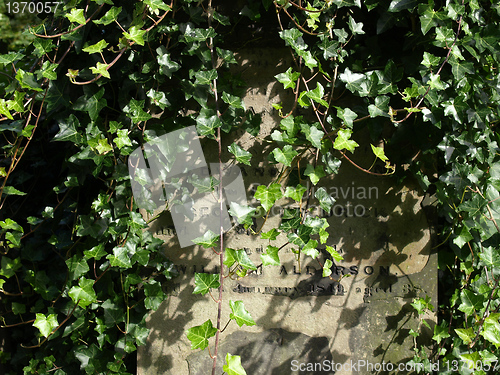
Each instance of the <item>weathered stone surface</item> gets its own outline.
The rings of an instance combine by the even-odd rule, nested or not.
[[[315,260],[302,255],[299,261],[288,244],[279,251],[282,266],[259,268],[256,272],[240,280],[224,279],[222,326],[229,320],[229,300],[242,300],[256,322],[256,326],[239,328],[233,320],[221,335],[220,366],[225,353],[240,354],[248,374],[293,374],[291,360],[320,362],[326,360],[344,364],[360,360],[398,363],[407,361],[412,355],[413,337],[408,335],[409,330],[420,328],[409,305],[415,297],[431,296],[435,307],[437,269],[435,256],[430,257],[431,233],[421,206],[424,199],[412,183],[396,186],[390,177],[371,176],[343,160],[339,173],[320,183],[336,201],[331,215],[328,219],[330,236],[327,244],[336,248],[344,256],[344,261],[333,265],[331,278],[322,278],[321,269],[327,255],[323,244],[318,247],[322,254]],[[151,231],[166,241],[165,253],[177,266],[180,275],[167,286],[172,295],[150,316],[148,324],[152,330],[146,346],[139,349],[138,375],[210,373],[208,350],[194,354],[184,331],[211,318],[215,325],[218,307],[209,295],[193,295],[195,272],[218,272],[218,258],[212,251],[196,246],[180,249],[168,212],[151,223]],[[279,66],[287,61],[287,50],[257,50],[241,53],[238,57],[244,79],[252,83],[244,102],[263,115],[262,130],[257,138],[242,133],[227,141],[223,148],[235,141],[253,154],[252,167],[241,166],[249,203],[255,206],[259,203],[251,198],[258,185],[271,183],[278,175],[280,166],[269,165],[266,158],[271,148],[263,140],[279,120],[270,107],[270,103],[290,99],[280,91],[272,76],[284,70]],[[225,247],[244,249],[256,265],[261,264],[260,256],[268,244],[279,247],[287,243],[286,235],[280,235],[275,241],[263,240],[236,226],[225,235]],[[256,227],[264,232],[280,225],[282,208],[299,208],[291,199],[280,199],[265,222],[257,220]],[[358,149],[351,157],[354,162],[369,167],[374,160],[368,142],[357,139],[366,148]],[[275,345],[270,337],[291,338],[286,345]],[[312,198],[309,207],[313,214],[324,214]],[[208,161],[217,154],[206,144],[204,151]],[[337,374],[369,374],[366,370],[353,371],[344,369]],[[299,168],[305,168],[308,160],[303,160]],[[270,363],[266,369],[261,363]],[[431,323],[436,317],[428,316]]]

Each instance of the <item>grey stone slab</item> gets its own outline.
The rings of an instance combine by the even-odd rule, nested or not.
[[[319,373],[294,371],[293,363],[319,363],[324,360],[345,366],[335,374],[370,374],[369,369],[349,368],[348,364],[363,360],[375,364],[389,361],[395,365],[408,361],[413,355],[413,337],[408,334],[410,329],[420,329],[410,304],[415,297],[431,296],[433,303],[437,307],[437,266],[435,255],[431,255],[431,232],[422,207],[424,199],[417,186],[409,181],[397,186],[392,178],[368,175],[344,160],[338,174],[327,178],[320,183],[336,201],[332,213],[327,217],[330,237],[327,244],[336,248],[345,259],[333,266],[331,278],[322,278],[321,267],[327,255],[324,245],[317,246],[321,253],[317,261],[303,255],[298,260],[289,244],[279,251],[282,266],[261,268],[244,278],[224,281],[222,326],[229,320],[229,300],[241,300],[256,322],[252,327],[238,327],[233,320],[221,334],[220,367],[226,352],[240,355],[248,374],[290,374]],[[192,351],[185,331],[210,319],[216,324],[217,306],[210,296],[193,295],[195,272],[219,272],[217,258],[213,252],[196,246],[180,248],[170,214],[164,213],[152,222],[149,230],[165,241],[165,253],[177,266],[179,276],[167,285],[170,295],[148,319],[151,332],[146,346],[138,348],[138,375],[175,374],[209,374],[211,367],[208,351]],[[263,124],[258,138],[242,133],[224,142],[223,150],[234,141],[253,154],[252,167],[240,166],[250,205],[257,206],[258,202],[252,198],[257,185],[271,183],[281,167],[267,163],[267,156],[271,149],[263,139],[269,135],[279,120],[269,104],[286,99],[288,94],[280,92],[272,77],[282,71],[280,64],[287,64],[287,50],[256,50],[240,53],[237,58],[243,70],[243,78],[252,83],[244,102],[263,115]],[[287,242],[286,235],[281,235],[274,241],[264,240],[235,225],[225,236],[225,247],[245,249],[250,259],[257,265],[261,263],[260,256],[268,244],[279,247]],[[256,227],[266,231],[279,226],[283,208],[301,208],[289,198],[280,199],[265,222],[257,220]],[[366,135],[360,134],[356,138],[362,146],[351,157],[354,162],[369,167],[374,160]],[[202,143],[207,162],[213,162],[217,154],[211,145]],[[309,208],[311,213],[326,216],[318,207],[318,202],[311,198]],[[424,318],[435,323],[435,316],[430,314]],[[305,168],[309,160],[304,159],[299,167]]]

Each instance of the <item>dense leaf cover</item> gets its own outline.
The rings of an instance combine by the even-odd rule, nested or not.
[[[233,53],[246,46],[288,46],[295,61],[274,78],[284,89],[293,91],[295,102],[273,104],[282,119],[268,140],[274,146],[268,158],[282,167],[277,182],[257,188],[258,208],[231,205],[231,213],[249,229],[255,216],[265,218],[279,198],[288,197],[307,204],[306,184],[282,186],[280,178],[302,162],[304,176],[315,186],[338,169],[360,145],[351,137],[363,128],[369,130],[374,163],[356,166],[370,174],[393,175],[395,182],[415,177],[424,191],[437,197],[440,267],[442,275],[438,325],[434,329],[435,346],[429,354],[416,345],[414,362],[448,362],[448,373],[485,374],[500,358],[500,300],[498,295],[500,258],[500,157],[498,127],[500,112],[500,7],[496,0],[457,0],[420,2],[413,0],[250,1],[238,8],[235,2],[78,0],[66,0],[30,30],[35,39],[25,48],[0,55],[0,127],[2,147],[0,202],[1,265],[0,280],[2,335],[7,341],[0,357],[5,374],[86,374],[135,373],[135,351],[148,337],[145,319],[166,297],[161,285],[176,272],[161,250],[162,241],[143,230],[147,225],[133,200],[126,158],[136,148],[168,132],[193,125],[208,142],[218,142],[233,131],[242,129],[257,136],[261,118],[243,104],[245,83],[229,70],[236,61]],[[279,266],[279,248],[273,240],[282,232],[298,253],[317,258],[317,245],[327,243],[326,220],[286,210],[280,227],[259,235],[271,242],[261,259],[265,266]],[[256,268],[242,249],[224,249],[222,267],[242,277]],[[206,348],[222,327],[208,319],[203,325],[190,328],[187,333],[193,348]],[[195,292],[203,295],[222,284],[216,275],[196,274]],[[238,325],[255,323],[241,301],[229,301],[231,317]],[[253,165],[252,155],[234,142],[228,148],[237,163]],[[224,369],[228,374],[245,374],[239,357],[227,353]],[[321,186],[314,193],[323,210],[329,211],[334,201]],[[195,240],[205,248],[217,247],[222,238],[213,232]],[[343,260],[333,248],[326,246],[331,257],[323,264],[323,276],[329,277],[333,263]],[[427,298],[413,302],[417,316],[432,308]],[[483,366],[470,370],[467,360]]]

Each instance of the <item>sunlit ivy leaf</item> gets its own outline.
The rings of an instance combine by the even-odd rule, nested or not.
[[[304,175],[309,176],[310,180],[315,186],[321,178],[325,176],[326,176],[326,174],[322,165],[319,165],[314,168],[310,163],[306,168]]]
[[[209,249],[215,246],[216,246],[217,242],[219,239],[219,235],[216,234],[210,230],[208,230],[203,236],[193,239],[192,242],[205,248]]]
[[[195,288],[192,294],[200,294],[205,295],[211,289],[216,289],[220,287],[219,278],[219,274],[195,273]]]
[[[37,91],[42,91],[42,89],[39,84],[36,80],[33,73],[28,73],[26,72],[22,69],[18,69],[15,77],[16,79],[20,84],[22,88],[24,88]]]
[[[222,122],[218,116],[210,111],[206,111],[202,110],[197,118],[196,117],[198,135],[202,136],[207,135],[212,135],[215,133],[215,129],[222,126]]]
[[[218,77],[217,70],[213,69],[212,70],[204,71],[199,71],[195,73],[195,77],[196,79],[195,84],[202,85],[209,85]]]
[[[107,69],[107,66],[108,68],[109,64],[103,64],[99,62],[97,62],[96,67],[90,67],[91,70],[93,74],[100,74],[105,77],[109,79],[110,77],[110,75]]]
[[[345,83],[346,83],[346,88],[353,93],[358,93],[363,90],[362,84],[367,80],[367,77],[363,74],[358,73],[354,73],[348,68],[346,68],[344,72],[339,75],[340,80]]]
[[[480,310],[482,307],[484,299],[483,295],[479,295],[467,289],[465,289],[460,293],[460,297],[462,302],[458,308],[461,311],[468,315],[473,315],[476,310]]]
[[[105,244],[101,243],[88,250],[84,250],[85,259],[95,258],[96,260],[100,260],[103,256],[107,255],[107,253],[104,249],[104,245]]]
[[[447,327],[443,327],[439,325],[436,324],[434,327],[434,334],[432,338],[434,340],[435,340],[439,345],[442,340],[447,338],[451,336],[450,335],[448,332],[449,328]]]
[[[472,341],[475,337],[475,334],[472,328],[469,328],[465,329],[453,329],[466,345],[472,342]]]
[[[260,256],[263,266],[267,266],[270,265],[274,266],[278,266],[282,263],[280,263],[279,254],[278,255],[279,248],[274,246],[268,245],[265,252],[262,254]]]
[[[165,10],[163,11],[167,11],[171,10],[171,8],[161,0],[144,0],[144,3],[151,7],[152,10],[154,11],[158,9]]]
[[[480,334],[488,341],[497,347],[500,347],[500,327],[499,318],[500,314],[494,313],[487,317],[484,322],[483,329]]]
[[[237,261],[241,267],[247,270],[256,270],[256,267],[250,259],[244,249],[240,249],[236,250],[235,249],[227,248],[226,251],[226,258],[224,264],[229,267],[233,265]]]
[[[144,46],[144,42],[143,35],[147,32],[144,30],[142,30],[136,26],[131,26],[128,32],[123,32],[123,35],[128,39],[142,46]]]
[[[226,363],[228,364],[223,366],[223,371],[224,371],[229,375],[247,375],[246,371],[244,369],[241,364],[241,357],[236,355],[234,356],[227,352],[226,357]]]
[[[429,30],[433,27],[437,26],[440,19],[442,19],[442,15],[440,12],[436,12],[432,9],[433,3],[428,4],[419,6],[419,13],[421,14],[420,19],[422,35],[426,35]],[[425,11],[421,11],[422,8],[425,8]]]
[[[359,34],[363,34],[365,33],[362,28],[363,28],[363,23],[356,23],[352,17],[352,16],[349,15],[349,17],[348,24],[350,29],[353,34],[354,35]]]
[[[237,162],[239,162],[250,166],[251,164],[250,162],[252,154],[249,152],[240,147],[236,142],[233,142],[228,148],[229,152],[233,154],[235,157]]]
[[[75,115],[71,114],[66,118],[60,120],[58,124],[59,126],[59,132],[53,137],[53,141],[67,141],[72,142],[77,144],[81,142],[81,137],[78,131],[79,125],[79,120]]]
[[[71,22],[73,22],[78,23],[82,25],[86,23],[86,20],[84,14],[84,9],[74,8],[72,9],[71,9],[70,13],[66,13],[65,16]]]
[[[332,259],[338,262],[340,262],[344,260],[344,258],[337,252],[339,251],[335,250],[336,249],[330,246],[326,245],[326,249],[328,253],[332,256]]]
[[[309,140],[313,146],[317,148],[321,148],[321,141],[324,135],[324,132],[318,129],[316,126],[312,125],[304,124],[304,123],[300,125],[302,131],[305,135],[307,140]]]
[[[285,197],[289,197],[293,199],[297,202],[301,202],[302,198],[304,194],[307,190],[307,188],[300,184],[295,187],[292,187],[288,186],[285,191],[284,195]]]
[[[301,76],[299,72],[293,72],[293,69],[290,67],[285,73],[281,73],[277,75],[274,76],[278,81],[284,85],[284,89],[290,88],[295,89],[297,79]]]
[[[292,146],[290,145],[286,145],[282,148],[284,149],[276,148],[272,151],[272,153],[276,161],[290,167],[293,160],[296,155],[298,155],[298,152],[294,150]]]
[[[0,114],[5,115],[8,119],[12,120],[14,119],[7,107],[8,104],[9,103],[4,100],[6,99],[0,99]]]
[[[452,73],[456,80],[459,81],[465,77],[474,74],[474,65],[472,62],[468,61],[461,61],[456,58],[453,55],[448,61],[452,67]]]
[[[483,264],[487,266],[492,268],[496,268],[500,267],[500,252],[497,248],[490,246],[489,247],[485,247],[479,255],[480,258]],[[472,235],[471,238],[472,240]]]
[[[21,262],[20,258],[17,258],[11,259],[6,256],[2,256],[1,263],[1,265],[0,276],[4,276],[5,278],[9,278],[13,276],[14,276],[15,272],[21,267]]]
[[[333,264],[331,260],[329,259],[328,259],[324,261],[322,276],[325,277],[326,277],[330,276],[332,272],[331,269],[331,268]]]
[[[170,54],[164,46],[161,46],[156,49],[157,57],[157,61],[160,66],[160,73],[167,76],[168,78],[172,78],[172,73],[178,71],[181,67],[181,65],[171,59]]]
[[[17,61],[23,58],[25,55],[19,52],[9,52],[8,54],[4,54],[0,55],[0,64],[4,65],[5,64],[9,64],[13,62]]]
[[[86,94],[77,99],[76,103],[73,105],[73,109],[80,111],[87,112],[91,120],[94,121],[98,118],[100,111],[107,105],[107,101],[103,97],[105,89],[101,88],[98,92],[89,97]]]
[[[416,0],[393,0],[390,4],[388,10],[390,12],[399,12],[403,10],[412,9],[418,4]]]
[[[78,303],[80,307],[85,307],[94,302],[96,302],[97,298],[94,289],[93,290],[94,281],[86,278],[80,278],[78,286],[74,286],[69,290],[68,294],[72,299],[74,303]]]
[[[348,128],[352,128],[353,126],[353,122],[358,116],[356,113],[349,108],[344,108],[336,107],[337,111],[337,115],[340,119],[344,121],[344,122]]]
[[[230,319],[234,319],[238,325],[238,326],[242,327],[244,325],[251,326],[255,325],[255,323],[249,312],[245,309],[243,301],[231,301],[230,299],[229,304],[232,312],[230,315]]]
[[[280,128],[286,131],[289,137],[293,138],[297,133],[299,130],[299,123],[301,119],[301,117],[293,118],[295,117],[291,115],[282,119],[280,122]]]
[[[303,59],[305,65],[312,70],[314,67],[318,66],[318,63],[311,53],[311,52],[307,50],[308,51],[302,50],[304,51],[299,51],[299,57],[300,55]]]
[[[152,118],[150,114],[144,111],[145,105],[145,100],[139,100],[131,99],[127,105],[122,109],[132,121],[135,124],[146,121]]]
[[[41,313],[37,313],[35,321],[32,325],[38,328],[40,332],[44,337],[48,337],[49,335],[59,324],[57,320],[57,315],[55,314],[50,314],[46,316],[45,315]]]
[[[307,97],[313,100],[313,101],[326,107],[328,107],[328,103],[323,99],[322,99],[324,95],[324,88],[318,81],[316,89],[305,92]]]
[[[388,160],[384,152],[384,149],[381,147],[376,147],[372,145],[371,146],[372,150],[375,156],[384,162]]]
[[[113,254],[109,254],[106,258],[110,260],[110,265],[114,267],[127,268],[131,268],[132,266],[130,257],[129,257],[127,248],[122,246],[117,246],[113,248]]]
[[[307,47],[304,42],[302,36],[303,35],[301,31],[296,28],[295,28],[284,30],[280,32],[279,33],[280,38],[284,40],[285,41],[287,45],[291,46],[294,50],[299,51],[305,50]]]
[[[331,208],[335,202],[335,199],[330,196],[325,189],[326,188],[320,187],[315,193],[315,197],[319,200],[320,206],[326,213],[330,212]]]
[[[236,202],[231,202],[230,205],[229,213],[232,217],[236,219],[239,224],[243,224],[252,225],[253,223],[252,218],[256,210],[255,208],[245,205],[241,205]]]
[[[239,108],[245,110],[245,105],[243,101],[242,101],[240,97],[229,94],[227,92],[223,92],[222,96],[222,100],[230,106],[234,108]]]
[[[319,253],[320,252],[316,249],[318,244],[316,240],[314,240],[310,239],[307,243],[302,249],[301,251],[306,255],[307,255],[315,259],[318,257]]]
[[[354,152],[354,149],[359,146],[356,142],[350,139],[352,132],[350,129],[340,129],[338,132],[337,137],[335,140],[334,144],[334,148],[338,150],[342,150],[346,149],[351,152]]]
[[[387,96],[377,96],[375,99],[375,104],[370,104],[368,107],[368,111],[371,118],[379,116],[386,117],[390,117],[389,112],[389,106],[388,106],[390,98]]]
[[[199,348],[203,350],[208,346],[208,339],[216,335],[217,329],[213,327],[211,320],[207,320],[206,322],[199,326],[193,327],[187,330],[187,337],[191,342],[191,349],[193,350]]]
[[[103,39],[97,43],[84,48],[82,50],[91,54],[98,53],[99,53],[108,46],[108,43]]]
[[[267,232],[263,232],[261,235],[262,240],[263,239],[276,240],[277,236],[281,233],[275,228],[273,228]]]
[[[106,12],[104,16],[97,20],[92,21],[96,24],[100,24],[107,25],[115,21],[120,13],[121,13],[122,7],[115,7],[113,6]]]
[[[117,132],[117,137],[113,139],[113,141],[117,146],[120,149],[126,146],[132,146],[132,142],[128,136],[128,131],[125,129],[118,129]]]
[[[338,8],[345,7],[358,6],[360,9],[361,7],[361,1],[359,0],[332,0],[332,3],[335,4]]]
[[[281,185],[276,183],[272,183],[269,187],[263,185],[259,185],[255,194],[255,198],[260,201],[263,208],[267,211],[273,206],[275,202],[283,196],[281,189]]]

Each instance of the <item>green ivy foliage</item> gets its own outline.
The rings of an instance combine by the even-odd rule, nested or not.
[[[269,159],[283,166],[280,177],[308,156],[315,155],[315,164],[304,165],[304,175],[314,186],[336,171],[360,145],[351,138],[356,131],[368,128],[375,160],[372,166],[357,166],[370,174],[393,174],[395,179],[417,178],[423,190],[436,196],[441,242],[438,246],[443,292],[440,298],[440,323],[433,329],[436,346],[430,356],[416,347],[415,362],[440,361],[451,364],[448,373],[485,374],[490,370],[462,366],[470,361],[487,365],[499,360],[500,202],[499,107],[500,7],[495,0],[459,0],[418,2],[413,0],[250,1],[237,10],[232,2],[163,1],[65,0],[31,31],[34,41],[25,48],[0,55],[0,130],[2,137],[0,216],[2,254],[0,279],[2,334],[11,341],[0,357],[5,374],[135,373],[135,351],[148,337],[145,319],[166,297],[161,285],[176,274],[161,250],[162,241],[152,237],[133,199],[126,158],[136,148],[168,132],[196,124],[199,135],[219,143],[224,135],[240,129],[257,136],[261,118],[243,105],[245,83],[229,72],[239,48],[265,43],[289,47],[295,63],[274,78],[287,90],[293,91],[295,102],[272,105],[282,118],[269,140],[274,146]],[[326,243],[328,222],[299,212],[285,212],[281,226],[261,235],[273,242],[282,231],[297,252],[316,258],[318,243]],[[255,195],[261,206],[254,209],[233,205],[230,212],[249,228],[252,216],[265,217],[279,198],[289,197],[300,203],[308,201],[306,183],[284,187],[279,181],[258,188]],[[224,265],[242,277],[256,268],[241,249],[224,249]],[[205,349],[218,330],[209,319],[203,325],[188,329],[193,348]],[[231,317],[238,325],[255,323],[240,301],[230,301]],[[196,292],[203,295],[221,284],[216,277],[196,274]],[[279,266],[279,247],[270,244],[262,256],[263,265]],[[228,353],[224,370],[229,374],[244,374],[239,357]],[[227,148],[238,163],[251,164],[251,155],[235,143]],[[315,195],[324,211],[330,211],[333,201],[320,186]],[[323,275],[327,278],[333,262],[342,260],[333,248],[326,247],[331,256],[324,264]],[[212,233],[196,240],[209,249],[221,239]],[[426,299],[413,302],[418,314],[433,308]],[[461,364],[455,372],[453,360]]]

